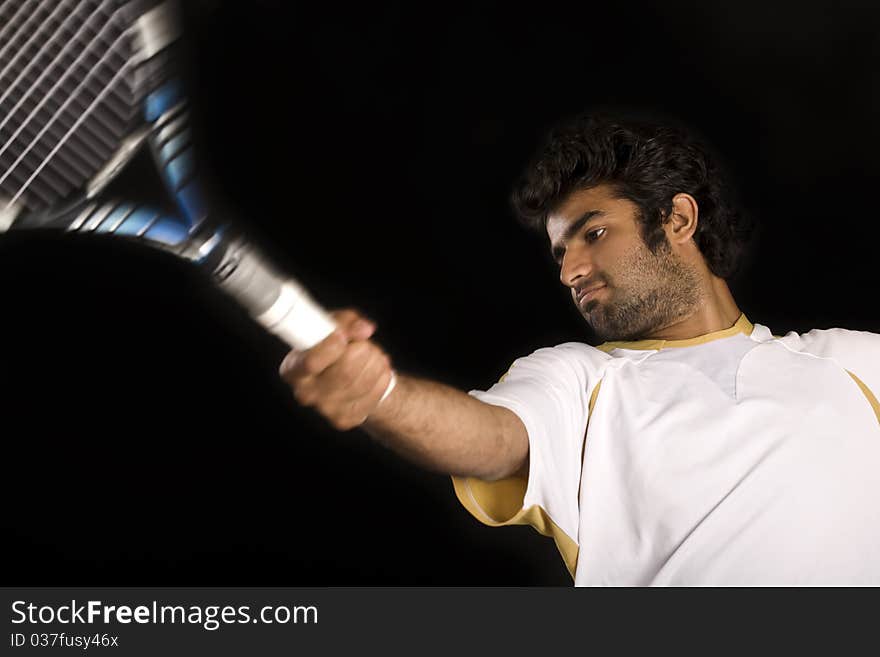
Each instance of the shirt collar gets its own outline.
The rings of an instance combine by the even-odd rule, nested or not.
[[[752,333],[754,326],[743,312],[732,327],[692,338],[677,340],[650,339],[635,341],[621,341],[607,342],[597,346],[596,348],[606,353],[616,349],[643,350],[658,350],[666,348],[687,347],[697,345],[732,336],[741,333],[748,335]]]

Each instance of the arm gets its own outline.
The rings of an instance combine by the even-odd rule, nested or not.
[[[495,480],[511,475],[525,466],[528,454],[528,435],[520,419],[510,410],[484,403],[443,384],[400,375],[396,387],[384,401],[379,402],[391,378],[391,366],[387,355],[369,339],[376,327],[350,310],[334,314],[339,329],[318,345],[306,352],[291,352],[281,365],[281,374],[301,404],[314,408],[339,430],[362,426],[374,439],[421,466],[451,474]]]

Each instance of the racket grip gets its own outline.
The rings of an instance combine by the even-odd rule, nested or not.
[[[314,301],[305,288],[295,280],[281,275],[257,249],[245,239],[234,239],[227,241],[214,235],[207,242],[218,241],[210,249],[200,248],[209,254],[220,253],[219,259],[210,266],[214,279],[222,289],[238,301],[258,323],[281,339],[292,348],[299,350],[308,350],[323,340],[335,330],[336,324],[330,315]]]
[[[224,259],[215,270],[215,278],[223,288],[247,308],[255,320],[294,349],[309,350],[330,335],[337,327],[332,317],[316,302],[302,285],[293,279],[281,277],[247,242],[237,242],[229,248]],[[394,371],[380,402],[387,398],[397,383]]]
[[[291,278],[282,282],[279,296],[270,308],[256,318],[260,324],[296,349],[309,349],[330,335],[337,326],[328,313],[316,302],[301,285]],[[392,371],[389,383],[381,398],[380,403],[386,399],[396,385],[396,374]]]
[[[317,304],[300,284],[292,280],[286,280],[281,283],[278,297],[269,309],[257,316],[256,320],[268,330],[278,336],[294,349],[303,350],[310,349],[331,334],[336,329],[336,324],[327,312]]]

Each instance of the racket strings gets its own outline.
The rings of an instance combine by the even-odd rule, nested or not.
[[[17,78],[11,82],[0,97],[0,109],[8,97],[16,91],[21,94],[15,105],[8,111],[0,122],[0,130],[13,118],[23,103],[36,93],[43,93],[49,101],[57,86],[47,90],[43,84],[47,77],[58,82],[58,76],[66,71],[70,73],[76,67],[80,65],[81,57],[65,63],[65,59],[76,46],[82,45],[84,37],[91,31],[90,40],[85,45],[81,54],[83,58],[95,48],[96,41],[104,36],[111,26],[107,19],[108,1],[98,5],[85,20],[77,24],[76,12],[61,23],[56,31],[37,52],[28,57],[30,63],[22,69]],[[66,39],[65,44],[44,67],[35,80],[29,80],[25,77],[39,63],[42,56],[57,46],[58,39]],[[0,83],[8,69],[17,63],[18,57],[27,54],[27,49],[20,49],[17,56],[9,60],[4,72],[0,73]],[[105,21],[101,30],[96,32],[94,25],[97,20],[101,18]],[[82,3],[76,11],[85,11],[92,3]],[[19,87],[24,86],[23,93]],[[37,31],[34,36],[41,32]]]
[[[0,30],[0,43],[8,44],[0,49],[0,55],[9,47],[13,40],[10,36],[13,29],[20,29],[22,21],[26,21],[27,17],[33,10],[36,4],[36,0],[31,0],[21,3],[11,0],[0,5],[0,23],[3,27]]]
[[[77,44],[95,19],[96,11],[78,27],[79,29],[38,77],[35,81],[31,82],[16,104],[0,124],[0,129],[14,117],[18,109],[35,93],[42,95],[42,100],[34,107],[9,140],[0,149],[0,153],[14,142],[14,137],[25,129],[41,108],[45,105],[60,102],[58,97],[66,94],[70,95],[70,81],[75,80],[77,74],[89,73],[89,67],[94,65],[95,55],[105,42],[107,34],[113,26],[112,21],[105,21],[102,29],[92,36],[73,61],[64,61],[65,56],[69,57],[71,48]],[[40,86],[48,76],[51,80],[54,74],[54,82],[48,90]],[[45,47],[52,45],[49,41]],[[113,48],[115,44],[111,44],[109,48]]]
[[[135,26],[122,26],[123,7],[105,0],[99,3],[83,3],[63,21],[63,28],[57,26],[53,34],[17,75],[16,101],[12,89],[6,89],[2,103],[16,102],[0,122],[0,170],[6,169],[0,178],[0,188],[9,199],[0,215],[20,200],[31,205],[36,201],[47,205],[57,201],[82,185],[115,151],[138,110],[131,86],[121,84],[143,59],[130,45]],[[32,64],[40,57],[51,57],[51,61],[33,80]],[[14,38],[18,44],[33,42],[23,37],[25,20]],[[14,57],[4,66],[4,70],[14,70]],[[9,11],[7,2],[0,11]]]
[[[37,39],[43,38],[45,32],[50,31],[53,25],[57,28],[64,23],[57,18],[70,4],[72,0],[62,0],[55,7],[48,16],[38,21],[37,29],[33,30],[29,38],[22,45],[16,45],[17,50],[15,54],[0,71],[0,82],[4,79],[11,68],[21,60],[26,58],[31,47]],[[0,62],[7,56],[7,51],[18,39],[10,39],[0,50]],[[39,16],[44,15],[42,4],[39,9],[33,13],[30,20],[34,20]],[[16,35],[19,37],[27,37],[27,31],[23,30]],[[31,67],[37,62],[35,57],[30,64]],[[13,87],[18,82],[18,78],[12,83]],[[1,101],[4,96],[0,96]]]

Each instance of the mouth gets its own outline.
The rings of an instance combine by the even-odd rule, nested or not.
[[[596,297],[600,291],[604,289],[607,286],[603,284],[586,289],[577,291],[576,303],[581,310],[585,310],[586,305]]]

